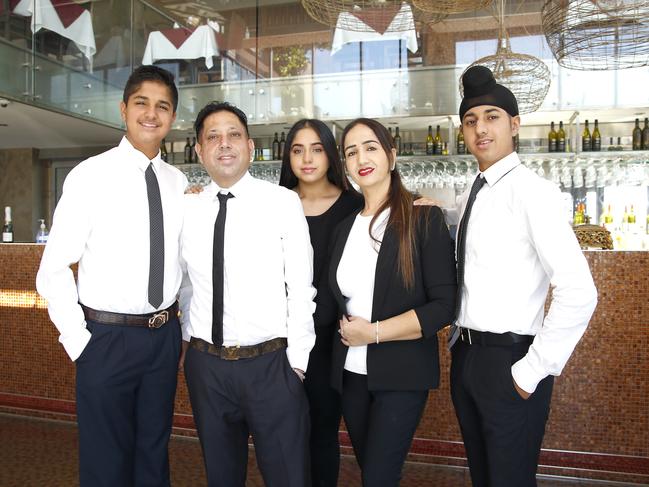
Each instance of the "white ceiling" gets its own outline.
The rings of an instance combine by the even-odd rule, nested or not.
[[[115,145],[123,134],[121,130],[26,104],[13,101],[9,101],[8,107],[0,102],[0,149],[17,148],[29,148],[48,149],[77,147],[110,146]]]

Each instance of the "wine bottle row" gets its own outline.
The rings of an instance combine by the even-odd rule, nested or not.
[[[582,134],[582,152],[597,151],[601,151],[601,135],[599,130],[598,121],[596,118],[592,135],[589,129],[589,122],[590,121],[586,120],[584,130]]]
[[[443,133],[440,125],[436,125],[435,132],[433,126],[429,124],[424,142],[403,141],[399,126],[388,129],[393,140],[398,156],[412,156],[416,155],[437,156],[443,156],[450,155],[449,141],[444,140]],[[276,131],[272,140],[265,138],[266,147],[263,138],[255,138],[254,161],[281,160],[286,140],[285,132],[281,131],[279,136]],[[552,153],[563,153],[573,151],[563,121],[559,121],[558,128],[552,120],[547,138],[547,152]],[[175,164],[183,163],[190,164],[198,162],[195,151],[196,137],[187,137],[183,150],[182,160],[179,159],[173,146],[178,142],[171,142],[171,154],[168,153],[166,140],[161,145],[161,156],[163,160]],[[599,121],[595,118],[592,133],[589,120],[585,120],[580,142],[582,152],[596,152],[602,150],[602,137],[599,125]],[[640,127],[640,120],[636,119],[632,134],[632,150],[649,150],[649,118],[645,118],[643,128]],[[463,155],[468,154],[463,132],[456,129],[454,155]],[[609,144],[606,150],[625,150],[618,135],[616,146],[613,137],[609,137]],[[513,138],[514,149],[519,152],[519,134]],[[408,137],[412,141],[412,133]],[[542,139],[535,139],[542,142]]]

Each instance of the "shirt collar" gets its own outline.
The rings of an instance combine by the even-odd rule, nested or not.
[[[490,187],[493,186],[509,172],[521,164],[518,154],[515,151],[495,163],[482,173]]]
[[[244,197],[254,192],[253,184],[255,180],[248,171],[234,185],[229,188],[223,188],[217,185],[213,179],[205,189],[204,193],[215,201],[218,193],[231,193],[236,198]]]
[[[144,172],[150,163],[153,164],[154,171],[159,174],[161,163],[160,150],[153,159],[149,160],[145,154],[134,148],[126,136],[123,136],[118,148],[128,154],[128,161],[134,161],[138,168],[139,168]]]

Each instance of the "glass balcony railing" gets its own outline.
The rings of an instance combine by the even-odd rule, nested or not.
[[[204,46],[191,54],[175,55],[171,44],[156,52],[153,62],[173,72],[180,89],[180,106],[175,129],[182,131],[189,129],[201,107],[210,100],[226,100],[244,109],[253,125],[288,123],[303,117],[315,117],[330,121],[343,121],[358,117],[442,117],[456,113],[460,98],[457,87],[462,70],[477,58],[495,51],[495,34],[488,29],[467,29],[467,20],[477,25],[489,17],[489,12],[469,12],[461,22],[449,22],[440,33],[420,26],[417,30],[417,51],[410,52],[402,41],[352,42],[332,49],[332,31],[309,18],[298,0],[281,3],[259,0],[254,8],[237,2],[207,2],[183,5],[163,0],[122,0],[66,4],[84,19],[84,36],[48,23],[37,29],[30,8],[43,19],[53,4],[48,0],[19,1],[20,7],[5,8],[6,0],[0,10],[0,94],[113,126],[121,126],[118,105],[127,77],[142,61],[152,34],[166,35],[173,30],[191,33],[198,25],[214,35],[217,45],[206,62]],[[537,24],[530,21],[529,32],[511,38],[515,51],[533,55],[547,63],[552,75],[551,87],[540,111],[649,107],[649,91],[632,88],[649,84],[649,70],[642,68],[621,71],[585,72],[565,70],[557,65]],[[521,0],[513,0],[510,13],[517,13]]]
[[[77,70],[36,53],[26,51],[0,40],[0,91],[6,96],[38,106],[68,113],[76,116],[116,127],[122,126],[119,108],[123,87],[114,85],[90,73]]]

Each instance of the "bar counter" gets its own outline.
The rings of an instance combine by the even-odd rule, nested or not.
[[[623,481],[649,486],[649,252],[585,251],[598,290],[599,303],[588,329],[561,376],[556,379],[549,421],[542,451],[539,472],[554,475]],[[32,244],[0,244],[0,325],[4,335],[0,343],[0,412],[73,421],[75,417],[75,368],[58,342],[58,332],[49,320],[45,301],[35,292],[35,278],[44,246]],[[463,466],[467,464],[449,393],[449,353],[441,346],[442,381],[439,389],[431,392],[425,413],[412,446],[409,459],[414,461]],[[175,434],[196,435],[184,378],[181,373],[176,398],[174,428]],[[351,454],[350,443],[345,431],[341,428],[342,453]]]

